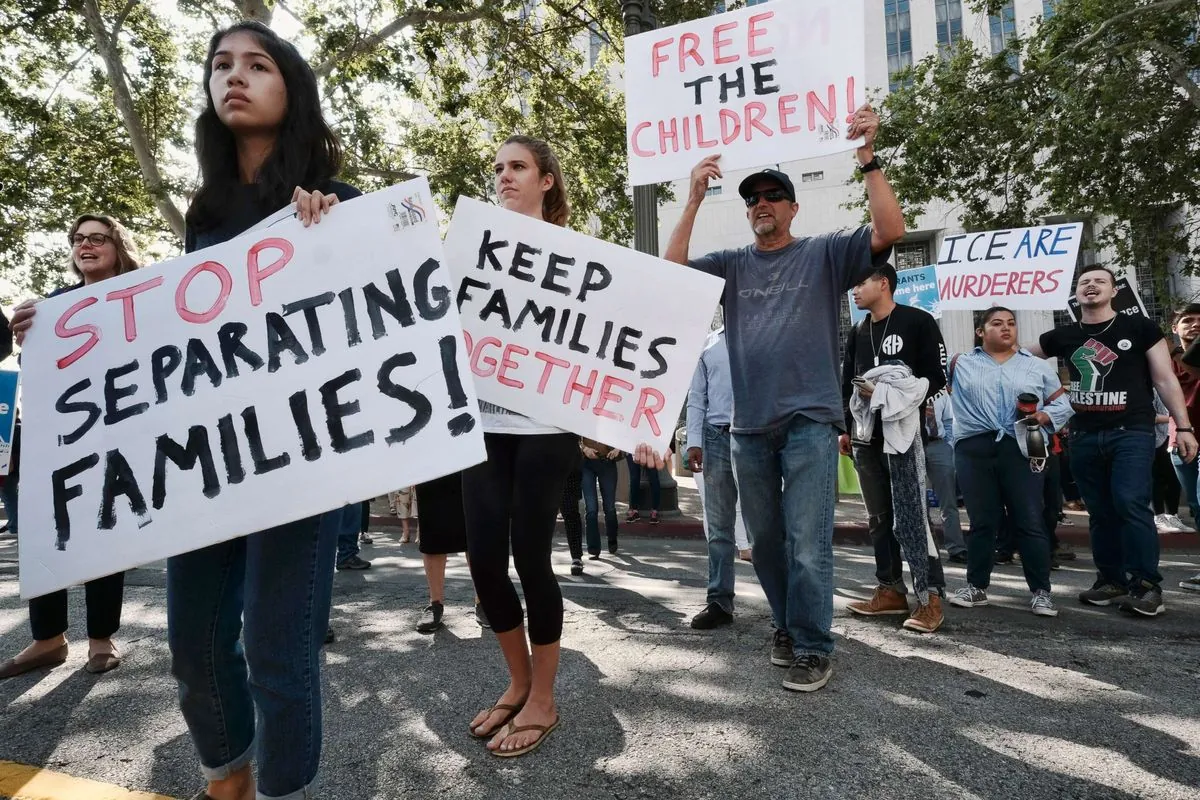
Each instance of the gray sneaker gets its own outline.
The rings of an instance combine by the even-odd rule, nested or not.
[[[1052,601],[1050,592],[1045,590],[1037,590],[1032,597],[1031,608],[1033,614],[1040,616],[1056,617],[1059,613]]]
[[[1078,597],[1081,602],[1097,606],[1105,606],[1118,605],[1129,597],[1127,587],[1117,586],[1101,578],[1094,583],[1093,587],[1080,593]]]
[[[1193,592],[1200,592],[1200,571],[1194,575],[1180,582],[1179,587],[1185,590]]]
[[[793,643],[788,633],[784,630],[776,629],[774,633],[770,659],[773,665],[783,667],[791,667],[795,659],[793,652]]]
[[[1119,607],[1121,611],[1146,616],[1156,616],[1165,610],[1161,588],[1145,582],[1140,582],[1131,589],[1128,596],[1121,602]]]
[[[964,608],[971,608],[979,606],[987,606],[989,601],[985,591],[968,584],[967,586],[958,590],[948,598],[948,602],[954,606]]]
[[[818,690],[827,684],[832,674],[832,669],[830,659],[826,657],[817,655],[804,655],[794,659],[782,683],[785,688],[793,691],[810,692]]]

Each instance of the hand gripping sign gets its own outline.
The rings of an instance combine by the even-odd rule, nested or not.
[[[422,178],[341,204],[309,229],[291,219],[159,265],[125,274],[42,302],[24,347],[25,437],[21,482],[23,527],[20,557],[21,595],[28,597],[305,517],[468,467],[485,459],[475,394],[427,184]]]
[[[757,5],[626,38],[625,79],[628,154],[631,184],[638,185],[687,178],[693,165],[705,156],[720,152],[722,170],[740,169],[844,152],[862,143],[845,140],[849,117],[865,100],[865,12],[863,0],[798,0]]]
[[[457,285],[455,296],[463,322],[476,388],[482,400],[630,452],[640,443],[652,443],[663,451],[672,437],[724,283],[719,278],[468,198],[460,198],[446,238],[446,259]]]

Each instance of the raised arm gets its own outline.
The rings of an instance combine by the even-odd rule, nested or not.
[[[864,184],[867,192],[872,228],[871,250],[875,254],[885,252],[905,235],[905,221],[899,202],[882,169],[874,169],[864,174]],[[864,104],[855,113],[846,138],[854,139],[861,135],[865,138],[864,144],[856,150],[856,155],[860,166],[868,164],[875,157],[874,144],[881,119],[869,104]]]
[[[714,178],[720,179],[722,174],[717,162],[721,156],[717,154],[704,158],[693,169],[691,173],[689,195],[680,219],[671,235],[663,257],[667,260],[687,266],[690,242],[695,222],[700,206],[706,195],[710,180]]]

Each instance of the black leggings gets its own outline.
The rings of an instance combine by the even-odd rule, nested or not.
[[[110,638],[120,628],[125,573],[121,572],[85,583],[87,634],[89,638],[100,639]],[[60,590],[29,600],[29,613],[32,636],[36,640],[50,639],[66,632],[68,628],[68,596],[66,590]]]
[[[520,600],[508,573],[510,540],[513,562],[520,579],[528,609],[528,633],[532,645],[550,645],[562,638],[563,600],[551,563],[551,553],[557,515],[568,473],[578,463],[578,438],[572,434],[519,435],[486,433],[487,461],[463,472],[464,505],[470,570],[479,599],[495,633],[502,633],[519,628],[524,618]]]
[[[583,553],[582,543],[583,537],[583,521],[578,507],[582,496],[582,478],[580,466],[576,465],[568,473],[561,500],[560,513],[563,519],[570,554],[573,560],[581,560]]]

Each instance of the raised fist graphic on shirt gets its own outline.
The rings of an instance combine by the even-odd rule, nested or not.
[[[1070,360],[1080,374],[1079,391],[1101,391],[1105,378],[1111,371],[1119,356],[1114,351],[1094,339],[1090,339],[1073,353]]]

